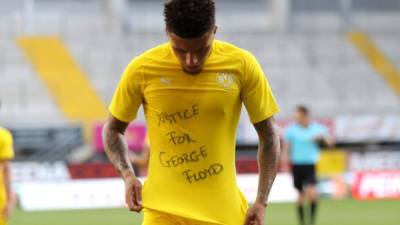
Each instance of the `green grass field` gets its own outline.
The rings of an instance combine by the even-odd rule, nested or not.
[[[371,201],[365,201],[343,200],[339,201],[329,200],[322,200],[319,209],[318,225],[400,225],[400,201],[391,200]],[[132,225],[141,224],[142,214],[138,214],[130,212],[126,209],[102,209],[100,210],[59,211],[45,212],[24,212],[20,210],[15,211],[9,225]],[[270,204],[267,210],[266,219],[266,224],[275,225],[297,225],[296,221],[294,204]]]

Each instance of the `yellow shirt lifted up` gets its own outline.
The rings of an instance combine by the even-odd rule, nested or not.
[[[278,112],[278,107],[268,82],[257,60],[248,52],[225,42],[214,40],[211,55],[207,59],[201,73],[193,76],[184,72],[169,43],[163,44],[148,51],[133,60],[127,67],[117,88],[109,109],[112,115],[121,121],[129,122],[135,119],[139,106],[143,105],[149,134],[151,150],[150,151],[149,174],[143,188],[143,207],[197,220],[218,224],[243,224],[248,205],[236,183],[235,164],[235,153],[236,131],[243,102],[253,124],[266,119]]]

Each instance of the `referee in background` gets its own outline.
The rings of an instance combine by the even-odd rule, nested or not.
[[[324,125],[313,122],[310,121],[310,113],[308,108],[303,105],[298,105],[295,111],[294,116],[296,122],[288,127],[284,135],[285,141],[283,150],[283,159],[285,164],[291,163],[294,185],[299,194],[298,196],[297,207],[299,222],[300,225],[314,225],[316,213],[318,197],[316,186],[317,181],[316,176],[316,163],[319,161],[320,147],[330,147],[334,145],[333,139],[329,137],[328,130]],[[309,203],[309,209],[305,215],[305,207],[306,203]]]

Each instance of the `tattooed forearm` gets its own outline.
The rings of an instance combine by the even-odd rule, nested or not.
[[[125,170],[134,173],[128,156],[128,147],[123,135],[126,128],[127,124],[110,117],[106,123],[103,129],[103,140],[105,148],[105,151],[109,159],[114,166],[119,172],[123,177]]]
[[[279,158],[280,150],[279,138],[276,130],[274,124],[273,118],[270,118],[254,125],[259,136],[258,160],[259,174],[259,180],[257,198],[257,202],[266,202],[268,198],[270,190],[276,176]]]

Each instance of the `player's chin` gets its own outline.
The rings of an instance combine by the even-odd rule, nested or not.
[[[184,67],[185,72],[186,72],[193,75],[200,73],[202,71],[202,67],[200,66],[196,66],[198,67]]]

